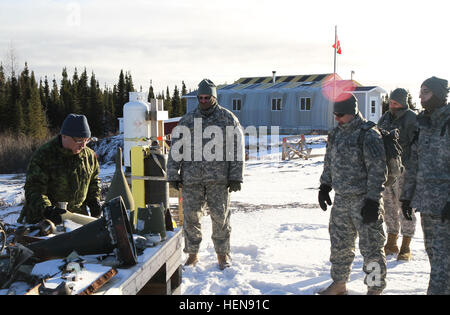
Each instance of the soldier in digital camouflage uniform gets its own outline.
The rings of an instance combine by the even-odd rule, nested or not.
[[[197,108],[183,116],[178,125],[172,133],[172,143],[168,161],[168,180],[173,187],[178,188],[182,187],[182,196],[183,200],[185,251],[189,256],[185,265],[195,265],[199,259],[197,255],[202,237],[200,223],[205,205],[209,207],[212,223],[212,238],[217,255],[220,270],[230,266],[230,236],[231,230],[229,204],[230,192],[240,190],[243,181],[244,155],[244,142],[242,129],[235,115],[218,104],[216,87],[208,78],[200,81],[197,93],[199,104]],[[217,140],[217,145],[213,146],[210,141]],[[183,152],[184,156],[177,156],[178,151]],[[201,137],[205,133],[205,138]],[[184,146],[179,145],[184,142]]]
[[[347,294],[346,283],[349,279],[352,265],[355,255],[355,240],[359,235],[359,247],[364,259],[363,269],[366,274],[364,282],[368,287],[367,294],[380,294],[386,285],[386,260],[383,247],[385,240],[382,214],[383,210],[382,195],[387,172],[384,144],[381,135],[377,130],[372,128],[365,132],[362,144],[358,140],[363,126],[367,121],[359,112],[356,98],[350,94],[350,98],[334,103],[334,113],[338,126],[331,131],[329,135],[324,164],[324,169],[320,179],[319,203],[324,212],[332,203],[328,192],[335,189],[335,197],[330,217],[329,226],[331,245],[331,275],[333,282],[329,287],[318,293],[326,295],[336,295]]]
[[[448,80],[432,77],[423,82],[420,92],[421,105],[425,110],[418,115],[419,130],[411,149],[411,160],[406,170],[404,188],[401,196],[402,206],[406,211],[411,211],[411,208],[416,208],[420,212],[426,250],[431,266],[430,280],[427,294],[450,294],[450,197],[449,193],[450,187],[450,106],[447,102],[448,90]]]
[[[33,154],[28,166],[25,185],[25,203],[20,216],[17,222],[36,223],[43,219],[48,219],[57,224],[63,223],[61,216],[65,211],[59,207],[58,202],[68,202],[67,209],[72,212],[89,215],[85,206],[89,207],[91,215],[97,217],[101,215],[99,179],[99,165],[95,152],[86,146],[91,136],[90,129],[86,117],[82,115],[69,114],[64,121],[59,135],[36,150]]]
[[[411,260],[410,242],[415,233],[416,219],[414,211],[402,214],[402,210],[400,200],[400,196],[403,186],[404,177],[402,174],[393,185],[387,186],[383,193],[383,197],[385,214],[385,221],[387,228],[388,238],[384,248],[386,255],[398,254],[397,259],[407,261]],[[378,122],[378,126],[383,129],[388,130],[399,129],[399,143],[402,148],[402,161],[405,166],[409,161],[412,141],[417,131],[417,114],[408,107],[408,92],[402,88],[398,88],[391,92],[389,103],[389,110],[382,116]],[[403,238],[400,250],[397,245],[398,236],[401,231]]]

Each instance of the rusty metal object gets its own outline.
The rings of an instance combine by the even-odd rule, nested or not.
[[[105,284],[118,273],[117,269],[113,268],[112,268],[98,278],[92,283],[84,290],[76,295],[91,295],[97,291],[99,289]]]

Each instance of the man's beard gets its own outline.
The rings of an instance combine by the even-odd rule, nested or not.
[[[389,112],[394,116],[396,116],[396,114],[400,111],[404,109],[405,108],[389,108]]]
[[[445,105],[446,101],[440,99],[434,95],[432,95],[429,100],[426,101],[421,103],[427,113],[431,114],[437,109]]]

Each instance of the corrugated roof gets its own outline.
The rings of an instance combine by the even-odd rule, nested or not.
[[[273,84],[273,76],[259,77],[244,77],[237,80],[231,84],[218,85],[217,89],[222,90],[238,91],[243,90],[261,90],[277,88],[289,89],[303,87],[315,87],[319,86],[328,80],[332,79],[333,73],[327,73],[323,74],[292,75],[280,76],[276,76],[275,84]],[[369,91],[376,87],[375,86],[363,87],[357,81],[344,80],[338,75],[336,73],[337,85],[347,85],[350,81],[355,88],[355,91]],[[196,96],[196,90],[186,95],[188,97]]]
[[[275,83],[290,82],[294,82],[317,81],[321,81],[330,75],[332,75],[330,72],[325,74],[319,74],[297,75],[276,76],[275,79],[276,79]],[[271,76],[264,77],[245,77],[241,78],[234,82],[236,84],[243,84],[266,83],[271,83],[274,77]]]

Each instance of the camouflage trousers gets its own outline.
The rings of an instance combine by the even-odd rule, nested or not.
[[[226,184],[195,184],[193,185],[183,185],[182,193],[183,201],[184,223],[183,227],[184,231],[185,247],[184,252],[192,254],[198,252],[202,240],[201,221],[205,207],[208,206],[212,222],[212,240],[217,254],[228,254],[230,251],[230,236],[231,232],[230,219],[231,214],[229,210],[230,195]]]
[[[385,214],[384,218],[386,225],[387,229],[387,233],[397,235],[401,233],[404,236],[413,237],[415,233],[416,221],[416,217],[414,212],[412,215],[412,221],[407,220],[404,216],[401,209],[401,202],[399,201],[400,195],[402,191],[404,182],[404,176],[400,176],[396,183],[391,186],[386,187],[383,193],[384,206]]]
[[[386,259],[384,251],[384,244],[386,239],[383,227],[382,214],[376,222],[369,224],[363,224],[362,219],[361,212],[365,199],[365,195],[349,196],[345,196],[336,194],[330,216],[329,229],[331,244],[331,276],[334,282],[347,282],[350,276],[353,262],[355,257],[355,241],[359,235],[359,249],[364,259],[363,270],[366,274],[364,282],[368,287],[375,289],[384,289],[386,285]]]
[[[450,222],[448,221],[442,222],[440,216],[429,214],[425,214],[421,213],[421,221],[424,237],[425,248],[429,258],[431,269],[429,285],[427,294],[432,295],[450,295]]]

